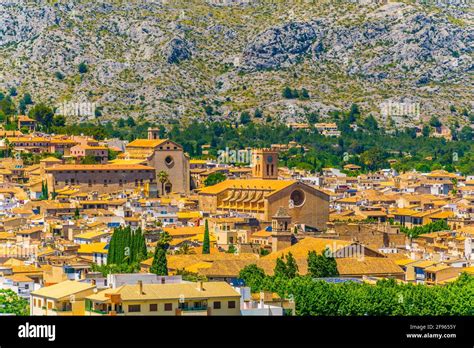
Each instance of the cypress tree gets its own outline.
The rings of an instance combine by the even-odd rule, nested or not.
[[[108,264],[114,264],[118,265],[127,264],[129,265],[141,261],[146,258],[147,252],[146,242],[140,227],[133,233],[130,227],[119,227],[115,229],[110,241],[109,246],[107,261]]]
[[[122,256],[121,258],[122,252],[122,243],[123,229],[121,226],[117,231],[116,243],[115,250],[115,255],[114,260],[115,258],[115,264],[120,264],[122,260]]]
[[[42,181],[41,197],[40,198],[41,200],[45,200],[47,199],[46,186],[44,181]]]
[[[134,244],[135,250],[135,257],[136,261],[141,261],[142,259],[142,244],[143,234],[141,228],[139,228],[136,232],[137,234],[135,240],[135,246]]]
[[[116,262],[115,256],[116,252],[117,237],[119,228],[118,228],[116,229],[115,229],[113,234],[112,235],[109,245],[107,260],[107,264],[115,264]]]
[[[108,246],[107,260],[107,264],[112,264],[113,262],[112,263],[113,255],[112,257],[113,244],[115,231],[114,234],[113,233]]]
[[[121,228],[117,231],[117,240],[115,256],[115,264],[122,264],[123,260],[124,249],[124,230],[125,229]]]
[[[139,238],[139,233],[138,229],[134,231],[131,236],[130,247],[130,262],[132,263],[136,261],[137,259],[137,238]]]
[[[126,242],[126,232],[127,234],[126,228],[122,228],[119,233],[118,237],[118,242],[119,246],[117,250],[117,264],[121,264],[124,263],[125,250]]]
[[[166,256],[166,251],[163,249],[157,246],[155,250],[155,253],[150,271],[152,273],[163,276],[164,275],[168,275],[167,261]]]
[[[126,232],[124,228],[121,228],[119,231],[117,240],[118,239],[116,255],[116,264],[121,264],[123,263],[124,253],[124,245],[125,247],[124,240],[124,236]]]
[[[116,228],[112,236],[111,241],[109,248],[109,254],[111,261],[110,259],[110,263],[108,259],[108,264],[115,264],[116,262],[116,256],[117,238],[117,230]]]
[[[123,260],[124,263],[130,264],[131,262],[132,254],[132,250],[131,246],[132,242],[132,233],[131,228],[132,227],[128,226],[124,234],[123,251],[124,255]]]
[[[44,194],[45,200],[48,200],[49,199],[48,184],[46,180],[44,187]]]
[[[145,237],[143,233],[141,233],[140,236],[139,254],[139,259],[140,261],[144,260],[147,256],[147,247]]]
[[[208,220],[205,220],[205,228],[203,241],[202,254],[210,254],[210,240],[209,235]]]
[[[109,251],[111,258],[111,263],[113,264],[117,264],[117,256],[118,238],[119,240],[118,234],[119,236],[120,227],[118,228],[116,228],[113,235],[112,236],[111,245]]]
[[[138,228],[133,234],[131,250],[132,250],[132,262],[139,261],[143,260],[146,257],[147,253],[146,242],[143,234],[141,228]]]

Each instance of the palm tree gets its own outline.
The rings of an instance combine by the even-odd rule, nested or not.
[[[176,254],[184,255],[195,254],[195,251],[191,249],[189,245],[185,243],[177,250]]]
[[[159,236],[157,243],[157,246],[161,246],[162,248],[167,249],[167,247],[172,239],[172,237],[166,231],[162,231]]]
[[[169,181],[169,177],[168,173],[164,171],[160,171],[158,174],[158,181],[161,183],[162,187],[162,195],[164,195],[164,185]]]

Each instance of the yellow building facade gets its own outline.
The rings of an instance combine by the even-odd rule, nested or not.
[[[224,282],[171,283],[167,284],[144,284],[140,283],[132,285],[124,285],[115,289],[105,290],[87,297],[85,307],[85,315],[121,315],[128,316],[132,315],[145,316],[172,316],[193,315],[206,316],[210,315],[227,316],[240,316],[240,294],[228,284]]]

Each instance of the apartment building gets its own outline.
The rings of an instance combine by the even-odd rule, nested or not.
[[[77,315],[84,315],[84,301],[85,297],[94,293],[95,285],[74,281],[68,280],[63,282],[33,291],[30,295],[30,315],[58,316]]]
[[[150,315],[171,316],[194,315],[206,316],[210,315],[225,316],[229,315],[236,316],[240,315],[240,293],[235,290],[228,284],[224,282],[173,283],[167,284],[144,284],[141,280],[137,284],[132,285],[126,284],[114,289],[108,289],[86,297],[85,310],[85,315],[122,315],[126,316],[137,315]]]

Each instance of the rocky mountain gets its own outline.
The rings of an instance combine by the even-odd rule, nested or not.
[[[412,115],[397,121],[407,124],[416,124],[436,113],[453,123],[455,119],[462,123],[467,121],[459,110],[472,110],[472,84],[474,33],[472,12],[461,6],[430,6],[413,2],[341,1],[322,1],[317,4],[303,2],[251,1],[241,5],[219,6],[200,0],[183,1],[161,0],[35,0],[0,0],[0,91],[15,85],[20,93],[30,92],[35,101],[43,100],[55,105],[65,102],[93,102],[102,108],[101,120],[132,116],[158,121],[233,118],[243,111],[262,110],[264,122],[267,116],[284,121],[299,121],[309,112],[317,112],[323,117],[331,110],[349,107],[354,102],[375,115],[380,116],[380,103],[388,101],[420,104],[420,117]],[[310,98],[305,100],[283,98],[282,91],[285,86],[308,90]],[[86,73],[79,73],[78,65],[84,61],[88,68]]]

